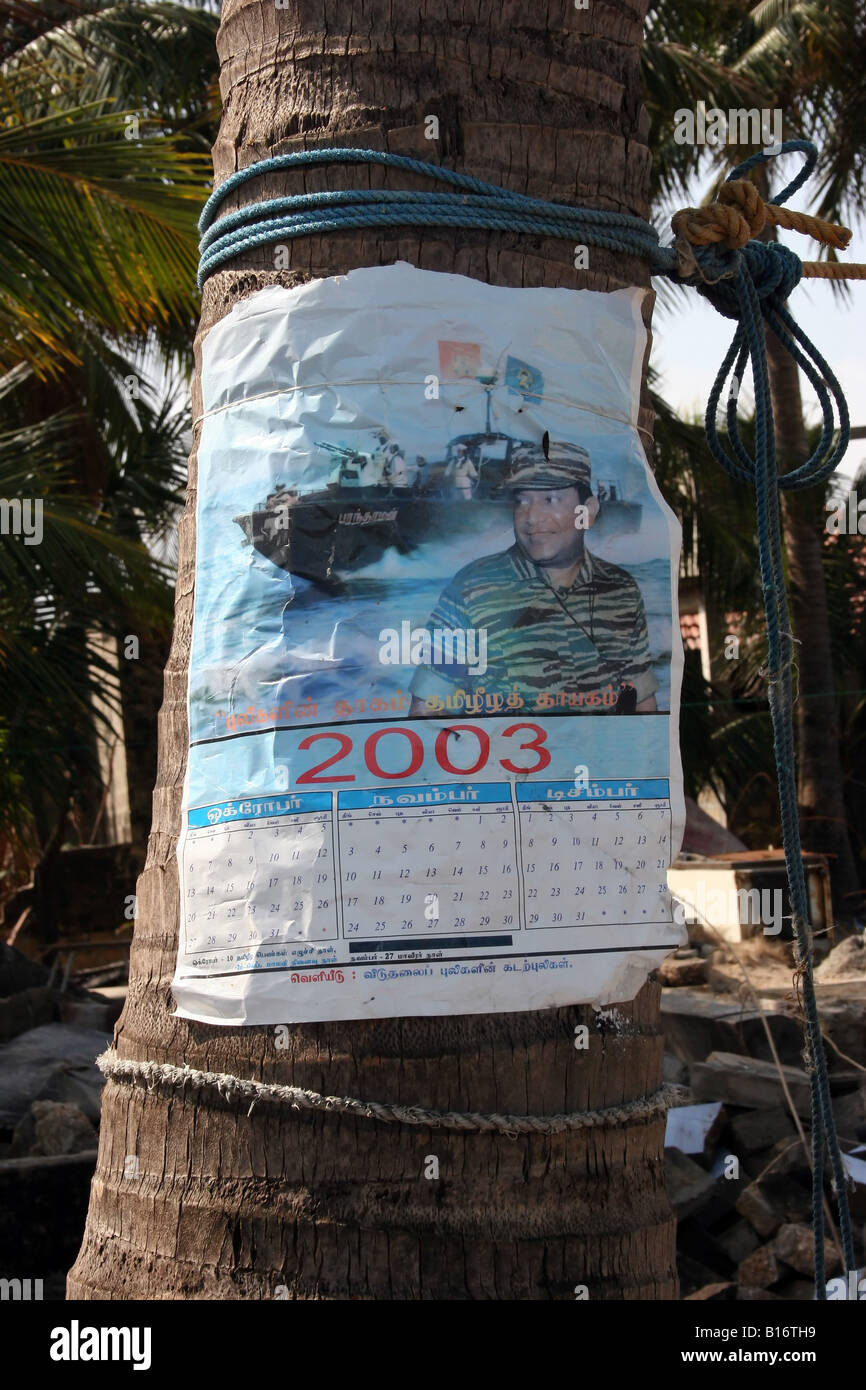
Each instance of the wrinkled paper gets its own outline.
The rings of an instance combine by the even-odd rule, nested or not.
[[[682,661],[676,591],[680,530],[648,470],[635,426],[646,337],[638,288],[610,293],[497,287],[400,263],[251,295],[210,331],[203,345],[204,416],[199,452],[194,616],[188,697],[190,741],[178,854],[181,912],[174,994],[180,1016],[231,1025],[518,1010],[628,1000],[685,933],[674,917],[665,871],[680,846],[685,815],[676,729]]]

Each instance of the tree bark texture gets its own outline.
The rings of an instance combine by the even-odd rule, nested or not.
[[[82,1250],[69,1279],[70,1297],[269,1299],[282,1284],[295,1299],[574,1299],[576,1285],[586,1285],[590,1299],[658,1299],[676,1297],[674,1225],[662,1175],[664,1120],[545,1138],[434,1132],[336,1115],[232,1111],[220,1103],[132,1091],[106,1084],[99,1158]],[[440,163],[526,194],[646,215],[649,162],[638,69],[645,0],[595,0],[585,12],[562,0],[539,6],[478,0],[296,0],[283,10],[267,0],[225,0],[219,37],[224,113],[214,152],[216,181],[271,153],[320,146],[373,147]],[[549,1113],[612,1105],[652,1092],[662,1083],[658,984],[648,982],[634,1002],[601,1011],[575,1007],[539,1012],[298,1025],[289,1029],[289,1049],[277,1050],[274,1028],[224,1028],[175,1019],[169,986],[175,959],[179,905],[175,856],[187,743],[186,691],[194,581],[196,447],[181,527],[175,634],[166,673],[153,827],[139,896],[129,998],[115,1035],[120,1056],[178,1063],[337,1094],[451,1110]],[[274,281],[286,285],[398,260],[501,285],[611,289],[649,282],[645,263],[591,249],[589,272],[574,271],[574,248],[564,241],[482,231],[387,229],[312,237],[289,244],[290,268],[274,272],[273,247],[253,252],[206,282],[197,345],[239,299]],[[368,166],[333,166],[250,182],[227,207],[286,192],[343,187],[425,187],[427,180]],[[123,1179],[124,1156],[138,1156],[139,1177]],[[439,141],[424,138],[427,115],[440,118]],[[575,1028],[589,1025],[589,1048],[575,1049]],[[425,1159],[438,1158],[439,1180],[424,1178]],[[198,375],[193,388],[194,417],[202,410]]]
[[[794,648],[794,678],[798,811],[803,849],[828,855],[834,911],[838,914],[852,914],[860,898],[857,871],[847,825],[842,776],[842,756],[836,702],[826,583],[823,566],[823,491],[817,487],[799,492],[781,491],[781,511]],[[765,333],[779,470],[786,472],[809,458],[810,447],[805,423],[799,367],[769,327]],[[755,181],[762,198],[770,197],[768,168],[764,165],[755,170]],[[778,241],[777,227],[768,223],[759,235],[762,241]]]
[[[835,913],[852,915],[860,897],[855,861],[848,832],[842,773],[842,754],[834,684],[835,679],[823,559],[824,489],[818,487],[798,492],[783,491],[781,508],[790,593],[790,609],[794,639],[794,680],[799,816],[803,849],[828,855]],[[780,465],[785,471],[806,459],[811,452],[804,420],[799,368],[771,331],[766,332],[771,388]]]

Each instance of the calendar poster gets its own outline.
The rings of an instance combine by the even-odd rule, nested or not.
[[[179,847],[180,925],[174,992],[179,1016],[231,1025],[506,1011],[629,1000],[685,933],[673,916],[666,871],[680,845],[685,813],[676,732],[682,657],[676,606],[679,528],[647,468],[636,427],[644,335],[639,288],[607,294],[544,288],[511,289],[398,264],[256,293],[236,306],[204,339],[193,635],[188,694],[190,742]]]

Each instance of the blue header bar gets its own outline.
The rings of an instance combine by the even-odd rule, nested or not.
[[[638,779],[634,781],[591,781],[587,783],[570,781],[518,783],[516,789],[518,802],[574,801],[579,802],[608,800],[629,801],[640,799],[670,799],[669,779]]]
[[[264,798],[219,803],[190,810],[187,815],[187,826],[196,828],[269,817],[325,811],[331,809],[331,795],[328,791],[315,793],[276,795]]]
[[[458,805],[464,807],[468,805],[510,802],[510,787],[507,782],[499,783],[459,783],[439,785],[423,785],[388,789],[381,787],[360,791],[339,791],[338,796],[338,809],[342,811],[352,809],[379,809]]]

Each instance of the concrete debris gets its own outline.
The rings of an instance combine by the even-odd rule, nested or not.
[[[706,1204],[715,1189],[715,1181],[710,1174],[687,1155],[676,1149],[666,1149],[665,1154],[665,1173],[667,1189],[670,1200],[679,1221],[683,1220]]]
[[[682,959],[674,955],[668,957],[659,968],[659,977],[663,986],[674,987],[700,985],[706,982],[708,967],[707,961],[696,954],[694,957]]]
[[[720,996],[692,988],[665,988],[662,992],[661,1009],[666,1048],[682,1061],[692,1063],[704,1060],[713,1050],[772,1061],[772,1054],[767,1036],[768,1027],[781,1062],[800,1067],[803,1047],[802,1026],[789,1004],[782,1000],[762,1001],[763,1012],[728,995]]]
[[[720,1282],[707,1285],[686,1296],[686,1301],[728,1301],[736,1299],[737,1285],[731,1282]]]
[[[733,1225],[718,1233],[716,1237],[718,1243],[732,1262],[738,1265],[757,1249],[759,1242],[759,1238],[754,1229],[745,1218],[734,1221]]]
[[[800,1223],[789,1223],[780,1226],[773,1243],[773,1249],[776,1256],[793,1270],[802,1275],[814,1277],[814,1263],[813,1236],[811,1226]],[[828,1276],[840,1273],[841,1265],[836,1248],[830,1240],[825,1239],[825,1261]]]
[[[663,1061],[663,1082],[666,1084],[688,1086],[688,1066],[666,1050]]]
[[[830,981],[866,981],[866,936],[862,933],[848,937],[832,948],[825,959],[815,970],[815,977],[822,983]]]
[[[828,1064],[832,1067],[848,1066],[852,1063],[866,1068],[866,998],[830,998],[827,991],[831,986],[822,984],[819,989],[819,1011],[822,1031],[827,1041]],[[862,985],[855,988],[866,993],[866,977]]]
[[[738,1271],[738,1284],[749,1287],[767,1289],[777,1283],[781,1276],[779,1265],[773,1248],[768,1244],[760,1247],[739,1264]]]
[[[732,1118],[730,1124],[731,1135],[739,1154],[748,1155],[770,1148],[781,1140],[788,1140],[794,1138],[796,1134],[795,1126],[788,1111],[779,1106],[764,1110],[747,1111]]]
[[[691,1084],[696,1102],[717,1099],[747,1108],[778,1107],[786,1102],[780,1072],[773,1063],[725,1052],[712,1052],[704,1063],[696,1063],[691,1070]],[[788,1066],[781,1069],[797,1113],[803,1118],[808,1118],[810,1113],[810,1088],[807,1074],[801,1069]]]
[[[781,1041],[783,1087],[778,1068],[768,1057],[750,1054],[756,1039],[767,1040],[760,1013],[730,995],[720,998],[696,988],[665,988],[662,994],[666,1078],[687,1086],[693,1103],[669,1114],[668,1144],[665,1160],[668,1189],[678,1222],[677,1255],[682,1298],[697,1301],[808,1301],[814,1298],[813,1237],[811,1223],[810,1082],[800,1062],[803,1044],[792,1000],[762,998],[775,1042]],[[856,1067],[866,1048],[866,1001],[850,985],[851,996],[818,999],[825,1036],[836,1036],[842,1057],[828,1047],[832,1104],[847,1164],[866,1166],[866,1076]],[[858,1264],[866,1267],[866,1183],[852,1183],[849,1194]],[[841,1269],[834,1231],[825,1230],[825,1260],[828,1279]],[[709,1142],[699,1142],[717,1106]],[[834,1210],[829,1170],[825,1177],[825,1194]],[[790,1113],[786,1087],[797,1113]],[[761,1032],[751,1032],[756,1018]]]
[[[783,1300],[814,1301],[815,1289],[814,1281],[796,1278],[789,1278],[777,1285],[775,1291]]]
[[[801,1168],[803,1180],[799,1181],[793,1174],[778,1176],[772,1171],[760,1180],[761,1187],[784,1222],[809,1222],[811,1218],[811,1201],[810,1180],[807,1168]]]
[[[802,1176],[808,1165],[804,1160],[803,1143],[798,1135],[778,1140],[772,1147],[767,1149],[767,1169],[765,1176],[770,1184],[777,1183],[786,1178]]]
[[[774,1233],[781,1223],[782,1218],[777,1213],[773,1205],[757,1183],[753,1183],[742,1192],[736,1204],[736,1210],[745,1217],[759,1236],[768,1236]]]
[[[93,1125],[84,1113],[75,1106],[61,1102],[43,1100],[34,1102],[27,1113],[15,1128],[9,1157],[44,1157],[89,1152],[97,1146],[97,1134]]]

